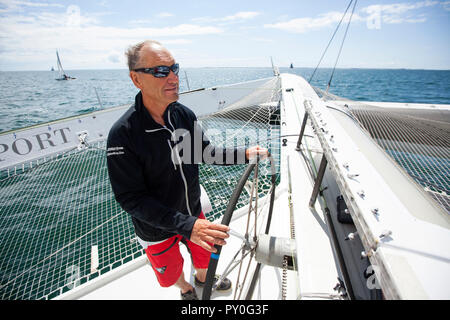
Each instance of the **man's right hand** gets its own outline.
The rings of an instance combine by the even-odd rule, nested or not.
[[[245,150],[246,158],[247,160],[251,160],[257,156],[261,157],[260,158],[260,160],[263,160],[269,156],[269,153],[267,148],[259,147],[261,146],[257,145],[249,148]]]
[[[229,237],[227,232],[231,229],[228,226],[220,224],[214,224],[209,221],[205,219],[197,219],[192,229],[190,241],[202,247],[208,251],[214,253],[218,250],[212,245],[225,245],[226,243],[225,239]]]

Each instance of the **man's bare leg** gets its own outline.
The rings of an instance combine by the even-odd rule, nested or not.
[[[206,280],[207,269],[196,269],[197,273],[196,271],[196,276],[197,280],[202,281],[200,282],[205,282]]]
[[[183,270],[179,278],[175,284],[175,286],[179,287],[181,289],[181,293],[183,293],[183,294],[193,289],[192,285],[185,281],[184,273]]]
[[[180,288],[182,293],[185,293],[193,289],[193,286],[185,280],[184,274],[183,270],[179,278],[175,284],[178,288]],[[207,269],[196,269],[196,279],[202,282],[205,282],[206,279]]]

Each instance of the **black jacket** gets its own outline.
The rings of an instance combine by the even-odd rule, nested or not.
[[[198,162],[204,161],[202,155],[205,149],[209,150],[213,156],[218,154],[225,159],[227,152],[232,158],[234,163],[245,158],[245,149],[224,149],[212,147],[200,128],[194,125],[197,119],[192,111],[178,102],[174,102],[168,106],[163,116],[166,126],[162,126],[153,119],[143,104],[141,91],[136,96],[135,102],[113,126],[110,131],[107,142],[107,164],[110,181],[116,199],[123,209],[131,215],[136,234],[145,241],[160,241],[179,234],[190,240],[192,228],[201,211]],[[182,142],[184,138],[174,139],[174,132],[188,132],[192,138],[196,133],[203,137],[201,147],[195,147],[193,137],[191,141],[191,150],[197,148],[197,152],[191,152],[189,160],[181,162],[179,156],[189,155],[186,148],[180,149],[177,143]]]

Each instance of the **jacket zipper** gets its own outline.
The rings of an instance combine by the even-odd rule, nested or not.
[[[193,216],[190,207],[188,194],[188,187],[186,179],[182,168],[182,164],[178,151],[177,145],[175,145],[175,153],[177,157],[178,163],[179,163],[181,176],[185,187],[185,196],[187,209],[190,216]],[[149,130],[145,130],[145,132],[150,133],[165,129],[169,131],[174,142],[175,140],[174,132],[169,129],[168,127],[164,126],[161,128]],[[171,156],[172,162],[174,165],[175,170],[176,170],[176,166],[173,157],[173,149],[171,146],[170,141],[168,141],[169,147],[171,151]],[[168,121],[174,131],[175,129],[170,119],[170,110],[168,110]]]

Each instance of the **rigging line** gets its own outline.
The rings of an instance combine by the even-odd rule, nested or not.
[[[97,99],[99,103],[101,109],[103,109],[103,106],[101,100],[97,91],[97,90],[95,86],[93,87],[96,94]]]
[[[347,12],[353,1],[354,0],[351,0],[347,7],[347,8],[335,30],[324,51],[316,67],[313,72],[313,73],[308,81],[310,84],[324,56],[330,45],[340,26]]]
[[[357,0],[355,0],[350,17],[349,21],[347,25],[343,39],[341,43],[341,44],[338,55],[336,59],[330,79],[327,86],[326,93],[328,93],[329,88],[331,84],[331,83],[339,58],[340,57],[343,46],[344,43],[348,32],[349,27],[351,23],[352,17],[354,13],[355,8],[357,3]]]

